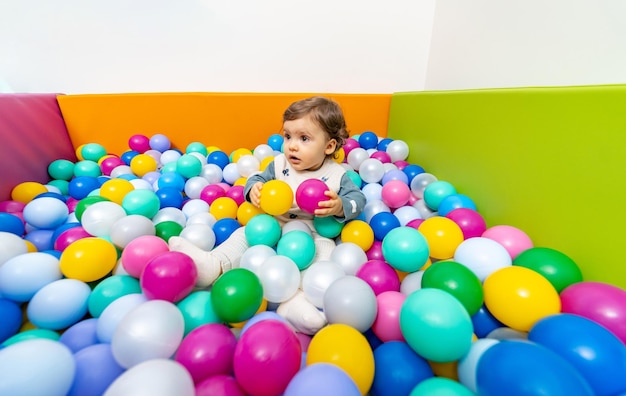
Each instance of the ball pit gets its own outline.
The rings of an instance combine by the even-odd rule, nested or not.
[[[0,385],[0,393],[45,390],[45,394],[126,394],[134,390],[163,396],[174,389],[176,394],[287,395],[381,395],[393,388],[407,394],[499,394],[504,387],[514,393],[526,385],[536,389],[568,389],[569,394],[618,394],[626,392],[626,383],[620,374],[626,370],[626,331],[623,325],[626,291],[607,284],[585,281],[576,263],[558,250],[533,246],[532,236],[511,225],[487,225],[472,199],[418,165],[407,162],[409,148],[404,141],[380,138],[369,130],[348,140],[335,160],[346,167],[349,177],[361,188],[368,202],[361,217],[345,223],[331,217],[313,217],[314,231],[338,243],[328,258],[317,259],[310,228],[301,221],[282,226],[271,216],[285,213],[295,204],[312,214],[327,188],[323,182],[310,180],[298,192],[281,183],[265,183],[259,209],[244,200],[243,183],[247,176],[263,169],[282,148],[282,135],[273,135],[252,150],[239,148],[230,153],[194,141],[181,151],[166,135],[132,135],[128,141],[128,152],[114,154],[94,142],[77,148],[77,161],[57,160],[49,164],[50,184],[26,182],[14,187],[10,200],[0,203],[0,368],[13,379]],[[169,250],[167,239],[178,234],[208,252],[243,225],[249,245],[236,268],[220,276],[211,289],[194,289],[197,270],[191,257]],[[274,310],[301,287],[307,300],[326,313],[329,325],[311,336],[297,333]],[[37,374],[41,381],[23,381],[26,375]],[[26,363],[25,354],[38,355]],[[589,349],[595,360],[581,353]],[[519,376],[505,375],[513,369]]]

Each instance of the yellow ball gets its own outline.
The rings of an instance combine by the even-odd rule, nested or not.
[[[328,363],[336,365],[345,371],[355,383],[362,395],[366,395],[370,389],[374,378],[374,357],[373,352],[365,336],[353,327],[343,324],[330,324],[322,329],[314,335],[309,345],[306,357],[306,366],[318,363]]]
[[[214,217],[218,220],[225,218],[229,218],[236,219],[237,215],[238,206],[235,200],[229,197],[219,197],[210,204],[209,211]]]
[[[341,240],[344,242],[351,242],[361,247],[365,251],[369,250],[374,242],[374,232],[368,223],[361,220],[352,220],[345,224],[341,232]]]
[[[230,156],[230,160],[232,163],[236,163],[243,155],[252,155],[252,151],[250,149],[244,148],[238,148],[233,151]]]
[[[333,160],[340,164],[345,160],[345,152],[343,148],[343,147],[333,154]]]
[[[274,160],[274,156],[268,156],[261,160],[260,165],[260,171],[264,171],[269,164],[270,163]]]
[[[102,279],[112,271],[116,264],[118,257],[117,250],[113,244],[104,239],[96,237],[87,237],[75,241],[65,248],[60,258],[60,267],[61,271],[66,278],[76,279],[85,282],[91,282]]]
[[[130,167],[134,174],[140,177],[142,177],[148,173],[152,172],[157,170],[158,164],[156,160],[151,156],[147,154],[138,154],[132,158],[130,163]]]
[[[86,144],[81,144],[75,149],[75,153],[77,160],[82,161],[86,159],[83,156],[83,149]]]
[[[267,213],[271,215],[282,215],[289,211],[292,207],[294,198],[294,194],[290,186],[286,182],[279,180],[270,180],[264,184],[261,190],[260,207]]]
[[[542,275],[525,267],[515,266],[509,266],[497,270],[488,276],[483,283],[484,301],[487,308],[494,317],[507,326],[519,331],[528,332],[537,321],[543,318],[561,312],[561,301],[558,293],[552,284]]]
[[[239,223],[245,226],[249,221],[250,219],[259,214],[263,214],[264,213],[262,209],[256,207],[249,202],[245,201],[238,207],[237,214],[237,219]]]
[[[31,241],[25,240],[24,241],[27,247],[27,251],[30,253],[37,252],[38,250],[36,246]]]
[[[26,204],[33,200],[36,196],[43,193],[48,192],[47,188],[43,184],[36,182],[24,182],[15,186],[12,190],[11,195],[11,199],[22,203]]]
[[[214,151],[221,151],[219,147],[215,146],[208,146],[206,147],[207,151],[207,154],[209,154]]]
[[[245,186],[247,179],[246,177],[241,177],[235,181],[233,185],[234,186]]]
[[[452,258],[457,247],[463,242],[464,238],[461,228],[452,220],[446,217],[434,216],[423,221],[418,228],[418,229],[426,239],[428,243],[431,257],[437,259],[447,259]]]
[[[134,190],[133,184],[129,181],[125,179],[118,178],[114,178],[108,180],[101,185],[99,195],[107,199],[120,205],[122,204],[124,198],[129,192]]]

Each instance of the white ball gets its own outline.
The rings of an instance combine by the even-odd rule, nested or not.
[[[376,319],[378,306],[376,296],[374,292],[367,282],[355,276],[343,276],[332,283],[327,289],[323,299],[323,309],[329,323],[333,324],[339,323],[348,325],[363,333],[370,328]]]
[[[318,308],[323,308],[323,303],[324,295],[329,286],[336,280],[346,275],[344,269],[335,262],[328,260],[321,260],[314,263],[303,272],[302,281],[302,286],[304,294],[308,301],[310,302]]]
[[[179,224],[183,227],[186,225],[187,219],[185,215],[182,210],[177,208],[171,207],[167,207],[160,209],[152,219],[152,220],[155,225],[165,221],[171,221],[175,222]]]
[[[377,200],[382,201],[382,185],[378,183],[370,183],[363,186],[362,191],[366,198],[366,202],[370,202],[374,200]]]
[[[134,174],[134,173],[130,167],[131,166],[125,165],[119,165],[112,170],[110,174],[110,178],[117,178],[121,176],[121,175],[125,175]]]
[[[154,191],[151,183],[144,179],[136,178],[138,179],[134,179],[130,180],[130,182],[133,186],[135,190],[144,189],[151,190],[149,191]]]
[[[391,212],[391,209],[381,200],[374,200],[367,202],[363,209],[363,213],[367,222],[369,223],[372,217],[379,213],[384,212]]]
[[[232,185],[241,177],[236,163],[229,163],[224,167],[223,172],[223,180]]]
[[[172,162],[176,162],[182,155],[181,153],[176,150],[166,150],[161,154],[160,159],[161,164],[165,165]]]
[[[254,173],[259,171],[260,167],[260,162],[255,156],[250,154],[246,154],[241,156],[237,162],[237,170],[239,174],[243,177],[247,177]]]
[[[52,197],[41,197],[32,200],[28,203],[25,206],[22,213],[25,221],[36,228],[43,229],[54,229],[63,224],[64,224],[69,214],[69,210],[66,204],[59,199]]]
[[[414,195],[419,198],[422,199],[424,195],[424,191],[429,184],[438,180],[437,177],[429,173],[422,173],[413,177],[410,183],[410,188]]]
[[[275,250],[269,246],[260,244],[249,247],[243,254],[240,259],[239,267],[247,269],[256,274],[257,274],[258,270],[265,261],[267,259],[277,254]]]
[[[274,152],[272,148],[267,144],[260,144],[254,149],[253,154],[258,160],[259,161],[261,161],[266,158],[274,155]]]
[[[351,150],[348,154],[347,163],[354,169],[359,169],[362,162],[369,158],[369,155],[365,149],[358,147]]]
[[[114,202],[108,201],[101,201],[88,206],[83,213],[81,219],[82,227],[91,235],[100,237],[110,235],[111,231],[115,222],[127,216],[126,213],[122,206]]]
[[[309,235],[312,236],[312,232],[308,225],[302,221],[296,220],[284,224],[282,228],[282,234],[280,235],[284,235],[289,232],[297,230],[305,232]]]
[[[187,226],[194,224],[204,224],[208,225],[212,227],[217,221],[214,215],[208,212],[201,212],[190,215],[187,220],[186,225]]]
[[[215,234],[212,227],[208,225],[204,224],[194,224],[192,225],[188,225],[181,231],[180,236],[187,240],[191,242],[196,246],[205,251],[211,251],[215,245]]]
[[[200,175],[207,180],[208,180],[209,184],[216,184],[221,182],[223,177],[223,171],[218,165],[214,164],[205,164],[202,168]]]
[[[156,229],[154,223],[148,218],[142,215],[133,214],[135,215],[128,215],[117,220],[112,226],[110,232],[110,239],[113,244],[120,248],[124,248],[135,238],[146,235],[156,235]]]
[[[265,299],[269,302],[281,303],[287,300],[294,296],[298,289],[300,284],[300,270],[293,260],[286,256],[280,255],[275,255],[267,258],[257,270],[257,275],[262,285]]]
[[[368,261],[366,254],[361,247],[351,242],[342,242],[334,248],[331,254],[330,260],[342,267],[346,275],[355,275],[360,268]]]
[[[202,191],[206,186],[210,184],[208,180],[201,176],[194,176],[185,181],[184,191],[187,196],[192,199],[196,199],[200,197]]]
[[[454,254],[454,261],[464,265],[470,269],[482,282],[492,273],[499,269],[507,267],[512,265],[512,259],[506,248],[497,242],[491,239],[482,237],[475,237],[463,241],[457,248]]]
[[[408,295],[417,290],[421,290],[421,285],[422,279],[424,272],[423,270],[418,270],[418,271],[407,274],[404,278],[401,283],[400,292],[406,295]]]
[[[399,220],[401,226],[404,226],[411,221],[417,219],[421,219],[421,215],[417,208],[410,206],[404,206],[397,209],[393,212],[394,216]]]
[[[107,389],[104,396],[146,395],[157,396],[165,396],[169,395],[186,396],[194,396],[195,392],[193,379],[186,368],[175,360],[167,359],[151,359],[130,368],[117,377]]]
[[[390,142],[386,149],[387,155],[388,153],[392,162],[400,161],[402,160],[406,160],[408,156],[409,152],[409,147],[407,143],[401,140],[395,140]]]
[[[197,213],[209,213],[210,205],[205,201],[201,199],[197,198],[193,198],[186,201],[181,209],[187,218],[188,220],[192,216]]]
[[[367,183],[379,183],[382,179],[384,175],[385,171],[383,163],[379,160],[375,158],[367,158],[360,164],[359,168],[359,174],[363,180]]]
[[[18,236],[12,233],[0,231],[0,266],[10,259],[17,256],[28,252],[28,247],[24,240]]]

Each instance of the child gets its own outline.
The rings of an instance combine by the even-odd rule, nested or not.
[[[356,218],[361,212],[365,204],[365,196],[349,177],[343,167],[334,161],[333,157],[349,137],[342,111],[338,104],[324,97],[311,97],[291,104],[283,114],[284,145],[282,154],[277,155],[263,172],[250,176],[246,183],[244,191],[246,199],[259,208],[264,183],[270,180],[277,179],[287,182],[295,193],[299,184],[308,179],[315,178],[323,180],[330,188],[326,193],[328,200],[320,202],[314,216],[334,216],[338,221],[343,222]],[[249,246],[244,231],[244,227],[240,227],[224,242],[208,253],[182,238],[173,236],[169,241],[170,250],[186,253],[193,259],[198,269],[198,287],[210,286],[222,273],[238,265],[240,258]],[[293,298],[279,305],[277,313],[286,318],[299,332],[313,334],[326,325],[325,315],[306,299],[303,293],[300,289]],[[313,215],[303,211],[296,205],[295,198],[291,208],[286,214],[276,217],[281,226],[290,221],[296,220],[303,221],[311,228],[317,253],[313,261],[328,260],[335,246],[334,241],[317,234],[313,226]]]

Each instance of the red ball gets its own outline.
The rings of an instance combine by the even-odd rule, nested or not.
[[[328,200],[328,197],[324,193],[329,190],[328,186],[322,180],[316,179],[307,179],[297,189],[295,195],[296,202],[302,210],[312,214],[319,208],[318,204],[319,202]]]

